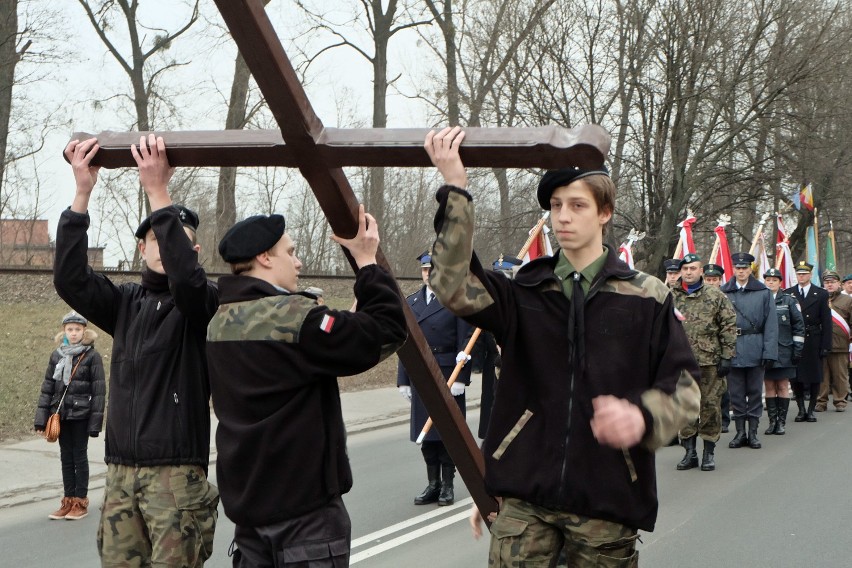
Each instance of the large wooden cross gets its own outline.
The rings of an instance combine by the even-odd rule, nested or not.
[[[160,132],[166,142],[169,161],[172,166],[297,166],[311,187],[334,232],[345,238],[357,233],[358,201],[341,168],[345,166],[399,166],[424,167],[432,165],[422,145],[428,129],[326,129],[314,112],[260,0],[215,0],[238,48],[244,58],[281,130],[277,131],[224,131]],[[465,165],[514,168],[599,167],[609,150],[610,137],[600,126],[588,125],[570,130],[553,126],[538,128],[468,128],[461,155]],[[483,517],[497,509],[496,501],[487,494],[483,481],[484,461],[475,441],[444,382],[444,378],[412,312],[403,301],[410,338],[398,353]],[[97,133],[100,149],[92,163],[109,168],[136,166],[128,147],[138,141],[139,133]],[[380,248],[378,255],[379,265],[391,270]],[[82,140],[93,135],[76,132],[72,138]]]

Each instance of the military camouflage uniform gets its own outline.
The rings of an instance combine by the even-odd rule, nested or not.
[[[208,482],[201,466],[128,467],[108,464],[104,502],[104,510],[97,534],[97,543],[105,566],[119,565],[129,567],[166,566],[200,566],[212,555],[214,531],[218,515],[219,496],[217,488]],[[138,498],[132,501],[128,499],[128,491],[133,491]]]
[[[682,429],[680,433],[681,439],[690,438],[698,434],[704,440],[716,442],[720,439],[721,425],[720,401],[728,386],[725,378],[718,377],[717,368],[720,359],[732,359],[735,353],[736,341],[736,313],[727,297],[716,287],[703,285],[691,294],[680,285],[673,287],[674,303],[684,319],[682,323],[694,355],[701,369],[701,378],[699,382],[701,393],[701,408],[699,418]]]
[[[438,232],[433,251],[430,285],[442,303],[459,316],[492,333],[502,348],[501,378],[483,448],[486,487],[491,495],[516,498],[505,503],[492,527],[491,566],[547,566],[555,562],[564,542],[570,566],[597,566],[609,555],[621,566],[633,566],[639,557],[632,546],[637,529],[653,530],[657,512],[656,477],[653,450],[667,443],[682,427],[697,416],[699,408],[698,367],[674,311],[670,292],[660,280],[630,269],[611,249],[604,250],[597,273],[578,272],[585,297],[581,314],[585,322],[582,343],[569,339],[569,312],[574,309],[570,280],[562,277],[564,254],[534,260],[519,271],[514,281],[484,269],[472,249],[474,210],[471,196],[461,189],[446,185],[438,191],[439,207],[434,224]],[[639,408],[645,420],[645,437],[633,448],[618,450],[599,444],[591,431],[592,399],[603,394],[625,399]]]

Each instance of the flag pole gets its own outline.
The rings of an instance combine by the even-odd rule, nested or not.
[[[829,222],[830,228],[829,235],[832,245],[832,251],[834,255],[835,259],[835,263],[836,267],[840,267],[839,257],[839,253],[836,242],[836,237],[833,228],[833,223],[830,219]]]
[[[749,252],[749,254],[753,256],[756,249],[758,243],[758,239],[767,220],[771,213],[764,213],[761,219],[754,234]]]
[[[546,210],[533,229],[517,256],[517,258],[522,258],[526,255],[535,239],[539,236],[551,212]],[[456,381],[461,371],[467,362],[467,358],[457,362],[455,367],[446,384],[449,389]],[[473,347],[481,333],[481,328],[475,328],[464,350],[464,355],[469,355]],[[425,437],[431,429],[433,423],[431,415],[424,425],[416,441],[418,445],[422,444]]]
[[[819,276],[820,254],[818,240],[819,242],[818,231],[818,210],[815,206],[814,211],[814,221],[813,225],[814,229],[814,237],[815,253],[817,266],[816,266],[818,273],[817,275]],[[821,284],[822,283],[821,278],[819,278]]]
[[[708,262],[715,263],[715,259],[721,245],[721,240],[718,234],[715,234],[715,241],[713,246],[709,257]]]

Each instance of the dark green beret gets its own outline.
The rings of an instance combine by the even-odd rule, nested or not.
[[[283,216],[278,214],[251,216],[237,223],[228,230],[221,240],[218,246],[219,253],[225,262],[234,263],[248,260],[253,258],[257,255],[269,250],[281,239],[285,230],[285,220]]]
[[[701,262],[701,257],[694,253],[690,253],[686,255],[680,262],[679,267],[682,267],[683,265],[695,262]]]

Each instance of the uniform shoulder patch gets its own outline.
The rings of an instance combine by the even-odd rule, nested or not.
[[[276,295],[255,300],[221,305],[208,325],[207,340],[211,342],[224,341],[280,341],[290,343],[297,343],[303,323],[309,312],[318,306],[314,300],[300,295]]]
[[[335,322],[335,317],[329,314],[325,314],[322,319],[319,327],[323,332],[327,333],[331,333],[333,327]]]

